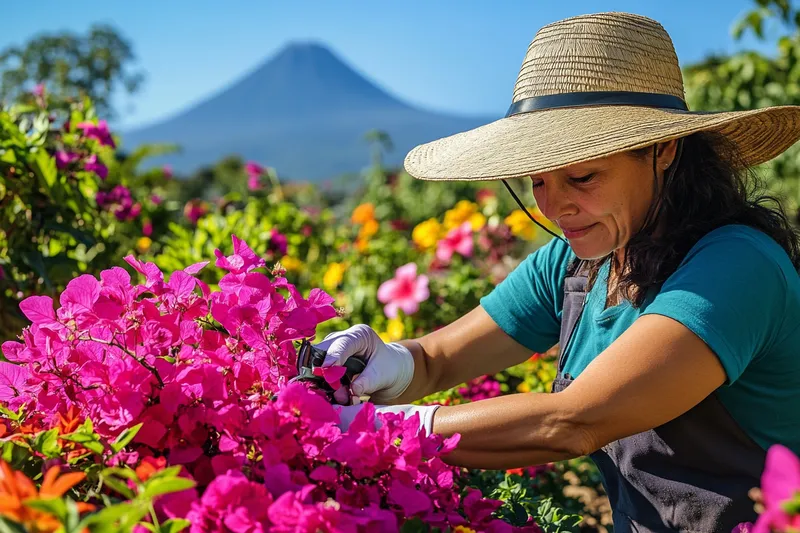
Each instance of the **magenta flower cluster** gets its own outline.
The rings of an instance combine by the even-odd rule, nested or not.
[[[111,191],[100,191],[96,193],[96,202],[99,208],[111,211],[119,221],[125,221],[134,220],[141,212],[141,205],[138,203],[134,203],[130,190],[126,187],[121,185],[117,185]]]
[[[87,274],[72,280],[60,296],[58,310],[49,296],[30,296],[19,307],[32,324],[23,330],[20,340],[2,344],[3,355],[11,362],[0,362],[0,401],[13,411],[23,406],[44,416],[44,422],[54,424],[59,415],[70,410],[92,420],[96,432],[109,440],[139,423],[143,426],[123,452],[105,460],[132,465],[161,456],[198,482],[195,488],[161,497],[155,504],[159,515],[189,518],[192,533],[218,531],[373,532],[398,531],[405,520],[416,517],[435,527],[462,526],[489,532],[513,531],[510,525],[492,517],[501,502],[483,498],[479,492],[468,488],[462,499],[458,472],[441,458],[456,447],[458,435],[447,439],[420,431],[417,419],[388,414],[377,415],[368,403],[344,433],[338,426],[338,414],[323,395],[300,382],[286,383],[295,373],[295,341],[314,336],[317,325],[336,316],[332,298],[321,289],[312,289],[306,298],[279,273],[265,273],[265,261],[234,235],[231,256],[217,250],[215,265],[226,272],[214,292],[196,276],[209,262],[198,263],[166,276],[156,265],[128,256],[125,260],[145,281],[138,283],[120,266],[101,272],[99,280]]]
[[[502,394],[500,382],[491,376],[483,376],[468,382],[466,386],[458,388],[458,393],[464,398],[470,401],[478,401],[499,396]]]

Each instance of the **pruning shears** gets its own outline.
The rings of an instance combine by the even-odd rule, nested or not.
[[[337,390],[319,373],[315,373],[315,369],[321,368],[326,356],[326,351],[312,345],[307,339],[303,339],[298,352],[296,365],[297,375],[289,380],[289,383],[296,382],[309,382],[313,387],[323,391],[331,402],[335,402],[334,394]],[[350,356],[343,365],[346,370],[340,380],[340,387],[349,388],[354,378],[366,368],[366,358],[362,356]]]

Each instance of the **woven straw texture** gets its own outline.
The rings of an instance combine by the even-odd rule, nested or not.
[[[490,180],[523,177],[680,137],[699,131],[719,131],[736,143],[748,165],[755,165],[770,160],[784,151],[800,138],[800,106],[785,106],[738,112],[702,113],[629,106],[586,106],[535,111],[504,118],[478,128],[418,146],[405,157],[405,169],[415,178],[430,180]],[[660,24],[646,17],[623,13],[603,13],[569,18],[543,27],[535,36],[526,53],[513,91],[512,102],[536,96],[591,91],[628,91],[667,94],[684,99],[684,84],[671,38]]]

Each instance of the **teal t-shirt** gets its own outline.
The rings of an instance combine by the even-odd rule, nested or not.
[[[719,358],[728,379],[718,391],[718,397],[738,424],[763,448],[779,442],[800,454],[800,277],[783,249],[767,235],[748,226],[730,225],[716,229],[700,239],[657,293],[653,292],[642,307],[635,309],[627,302],[604,310],[608,264],[604,265],[587,297],[584,312],[567,352],[564,372],[576,377],[642,314],[659,314],[677,320],[703,339]],[[568,246],[558,239],[533,253],[488,295],[481,299],[481,305],[498,325],[519,343],[535,352],[543,352],[558,343],[563,303],[564,278],[568,264],[576,257]]]

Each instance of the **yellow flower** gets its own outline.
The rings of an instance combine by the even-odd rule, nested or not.
[[[301,270],[303,265],[302,261],[296,258],[287,255],[281,258],[280,263],[287,271],[294,272]]]
[[[379,228],[379,224],[377,220],[371,219],[365,222],[359,231],[358,238],[361,239],[368,239],[372,236],[376,234]]]
[[[473,231],[479,231],[486,223],[486,217],[479,211],[479,207],[476,203],[466,200],[461,200],[451,209],[446,212],[444,218],[444,227],[447,232],[467,221],[471,224]]]
[[[386,331],[379,333],[379,337],[386,343],[393,342],[403,339],[405,331],[403,320],[399,318],[393,318],[387,324]]]
[[[334,262],[329,265],[323,277],[323,286],[329,291],[333,291],[342,282],[345,269],[345,265],[342,263]]]
[[[453,530],[454,533],[477,533],[476,530],[470,528],[465,526],[460,525],[455,527]]]
[[[412,232],[412,240],[417,246],[423,250],[427,250],[435,247],[442,233],[442,228],[438,221],[434,218],[431,218],[417,225]]]
[[[404,337],[405,330],[403,321],[399,318],[394,318],[389,321],[387,325],[387,332],[392,340],[400,340]]]
[[[146,253],[150,248],[152,244],[152,240],[148,237],[144,236],[138,239],[136,244],[137,250],[141,253]]]
[[[517,387],[517,392],[524,393],[530,392],[531,389],[529,384],[526,382],[521,382]]]
[[[361,204],[355,208],[351,216],[351,221],[356,224],[363,224],[370,220],[374,220],[375,212],[374,205],[371,203],[365,203]]]
[[[518,209],[514,211],[504,219],[504,223],[509,226],[512,233],[516,236],[526,240],[532,240],[536,235],[536,225],[527,216],[522,210]]]

